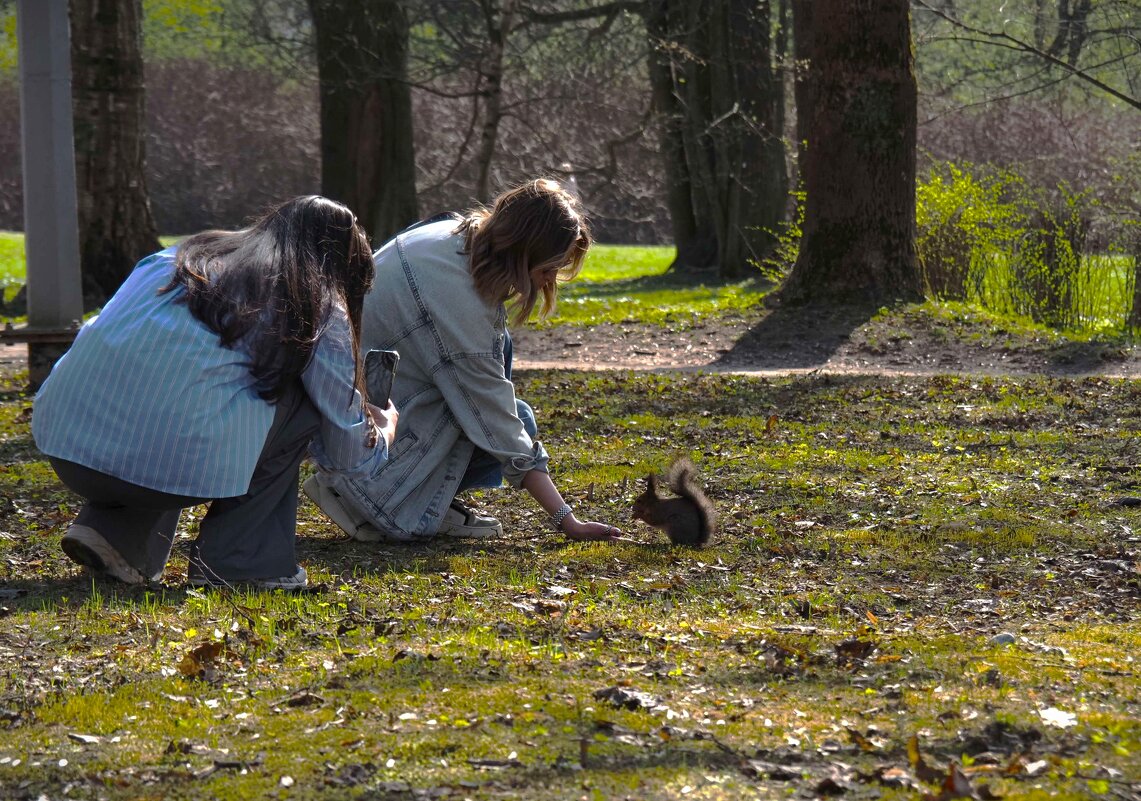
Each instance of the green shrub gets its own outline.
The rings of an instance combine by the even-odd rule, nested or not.
[[[1064,183],[1052,190],[1030,186],[1013,171],[998,171],[947,162],[933,167],[917,188],[917,254],[927,296],[935,300],[966,300],[998,313],[1021,315],[1054,328],[1084,331],[1121,330],[1138,327],[1128,321],[1141,318],[1141,312],[1133,311],[1136,274],[1136,248],[1129,245],[1129,233],[1138,221],[1127,219],[1112,229],[1100,230],[1095,250],[1091,229],[1099,204],[1088,191],[1077,192]]]
[[[1060,187],[1062,196],[1054,209],[1048,200],[1030,214],[1026,230],[1021,238],[1016,258],[1012,261],[1014,298],[1019,311],[1042,323],[1057,328],[1076,328],[1079,321],[1077,306],[1079,276],[1089,230],[1089,219],[1081,209],[1083,196],[1070,193],[1067,187]]]
[[[976,176],[965,167],[953,162],[932,166],[926,181],[917,187],[917,255],[926,293],[931,299],[950,300],[985,300],[991,289],[986,278],[996,269],[1002,253],[1010,251],[1022,228],[1022,215],[1017,205],[1009,200],[1009,187],[1019,179],[1007,173]]]

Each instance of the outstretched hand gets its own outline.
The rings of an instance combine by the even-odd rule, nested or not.
[[[568,539],[575,541],[617,541],[622,533],[621,529],[611,525],[599,522],[582,522],[574,519],[564,523],[564,532]]]

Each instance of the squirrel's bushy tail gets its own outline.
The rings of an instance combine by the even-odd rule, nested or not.
[[[666,475],[666,483],[673,492],[692,501],[701,519],[698,545],[706,544],[716,530],[716,518],[712,502],[705,495],[696,479],[696,469],[690,459],[682,457],[674,461]]]

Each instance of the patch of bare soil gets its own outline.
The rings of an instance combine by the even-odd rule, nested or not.
[[[917,309],[873,318],[871,312],[845,308],[778,309],[702,322],[692,327],[665,328],[635,323],[607,324],[590,327],[519,328],[512,331],[516,369],[579,369],[688,370],[774,373],[824,372],[835,373],[1028,375],[1141,377],[1141,346],[1116,342],[1078,342],[1061,338],[1012,333],[981,322],[940,321]]]
[[[1141,377],[1141,345],[1118,342],[1077,342],[1058,337],[1033,337],[1006,331],[984,322],[940,321],[921,310],[910,309],[877,316],[857,308],[827,308],[759,309],[755,314],[731,316],[687,326],[665,327],[635,323],[605,324],[590,327],[560,326],[546,328],[518,327],[512,331],[516,369],[610,369],[769,373],[776,374],[813,372],[930,375],[944,373],[992,375],[1025,375]],[[21,345],[1,345],[0,364],[26,364],[26,347]]]

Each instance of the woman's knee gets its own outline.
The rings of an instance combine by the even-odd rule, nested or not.
[[[537,437],[537,423],[533,409],[529,404],[522,400],[516,398],[517,409],[517,413],[524,426],[529,436],[533,438]]]

